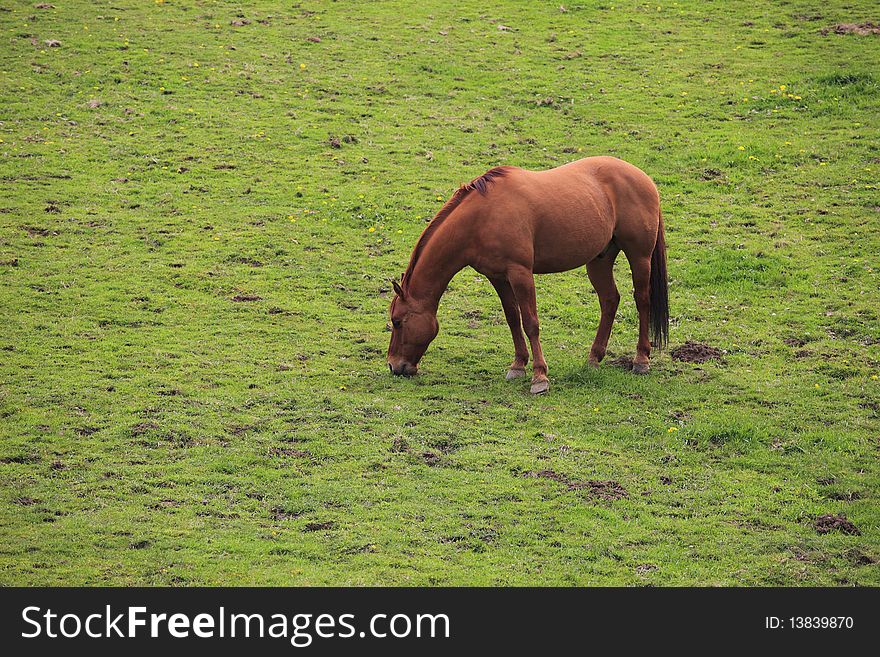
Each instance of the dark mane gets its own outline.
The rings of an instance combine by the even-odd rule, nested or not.
[[[489,184],[493,179],[504,176],[512,167],[499,166],[491,169],[482,175],[459,187],[430,222],[421,235],[413,250],[409,264],[401,280],[401,285],[405,288],[419,256],[424,249],[430,238],[447,217],[452,213],[470,193],[475,190],[483,196],[487,193]]]

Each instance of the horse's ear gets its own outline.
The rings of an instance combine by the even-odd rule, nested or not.
[[[396,281],[392,281],[392,284],[395,291],[400,298],[401,300],[405,300],[405,295],[403,290],[400,285]]]

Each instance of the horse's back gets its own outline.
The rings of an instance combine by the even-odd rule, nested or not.
[[[650,177],[633,165],[611,156],[587,157],[543,172],[512,167],[506,168],[503,176],[493,180],[488,194],[476,202],[484,204],[479,232],[481,244],[494,247],[489,251],[507,251],[510,258],[530,262],[535,273],[549,273],[577,268],[589,262],[605,249],[617,232],[629,233],[647,230],[651,215],[656,218],[659,207],[656,189]],[[492,259],[487,252],[479,260]]]

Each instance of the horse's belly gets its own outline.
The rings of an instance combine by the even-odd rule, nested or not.
[[[609,225],[607,229],[603,226],[594,224],[590,230],[580,229],[541,231],[535,238],[533,271],[537,274],[552,273],[566,271],[583,266],[597,257],[607,246],[611,240],[613,232]]]

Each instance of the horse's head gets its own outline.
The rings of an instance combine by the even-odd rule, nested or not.
[[[439,328],[435,311],[409,298],[398,283],[394,281],[393,285],[396,295],[392,301],[390,308],[392,332],[387,358],[390,371],[396,375],[415,375],[418,370],[418,364],[430,343],[437,335]]]

